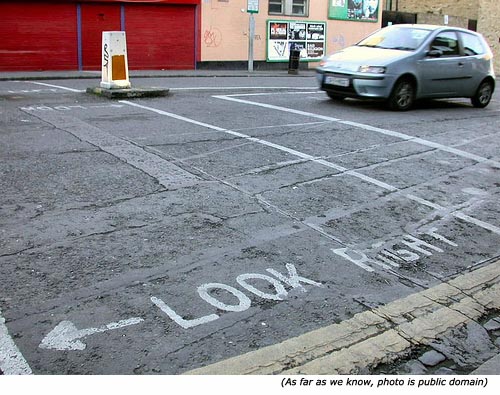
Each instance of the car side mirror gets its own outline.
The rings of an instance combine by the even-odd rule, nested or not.
[[[430,50],[427,52],[427,56],[437,58],[442,56],[443,54],[444,53],[440,50],[434,49],[435,50]]]

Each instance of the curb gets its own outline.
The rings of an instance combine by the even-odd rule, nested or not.
[[[286,70],[262,71],[257,71],[249,72],[245,70],[169,70],[131,71],[129,75],[129,79],[140,78],[183,78],[222,77],[226,78],[231,77],[246,77],[250,78],[255,77],[288,77],[292,78],[309,77],[316,75],[314,69],[302,70],[297,74],[292,75]],[[45,71],[43,72],[0,72],[0,81],[19,81],[42,80],[86,79],[101,79],[101,72],[62,71],[61,72]]]
[[[163,97],[167,95],[170,89],[144,88],[137,88],[115,89],[106,89],[98,87],[93,87],[91,88],[87,88],[86,93],[92,94],[112,99],[137,98],[150,97]]]
[[[471,373],[473,375],[500,375],[500,354],[499,354],[486,362],[478,368]]]
[[[459,276],[452,280],[374,309],[357,314],[351,319],[325,327],[265,348],[184,373],[186,375],[237,375],[256,374],[260,375],[281,374],[335,375],[344,374],[359,374],[384,363],[389,363],[410,354],[413,349],[427,345],[450,330],[478,320],[489,312],[500,309],[500,259],[489,265]]]

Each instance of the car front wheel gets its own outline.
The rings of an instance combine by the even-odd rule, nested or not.
[[[489,103],[492,97],[493,91],[494,89],[492,81],[483,81],[479,86],[475,94],[471,99],[472,105],[477,108],[482,108],[486,107]]]
[[[398,111],[404,111],[408,110],[413,106],[415,99],[415,85],[411,80],[407,79],[402,79],[397,81],[390,96],[388,101],[388,105],[391,110]]]

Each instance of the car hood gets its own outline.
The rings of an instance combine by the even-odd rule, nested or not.
[[[386,66],[395,61],[403,58],[411,56],[414,52],[389,49],[375,48],[355,46],[351,46],[325,57],[319,69],[325,71],[348,71],[353,72],[358,71],[360,66]]]

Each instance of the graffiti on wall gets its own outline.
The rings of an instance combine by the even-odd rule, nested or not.
[[[214,27],[210,27],[209,29],[205,30],[204,35],[204,42],[207,47],[219,47],[222,41],[222,34],[219,29]]]

